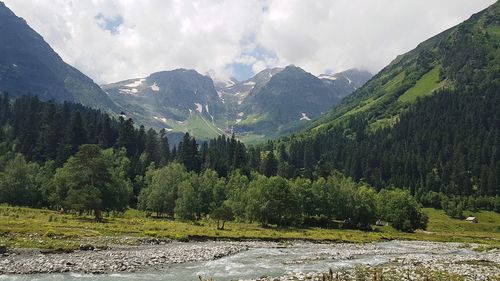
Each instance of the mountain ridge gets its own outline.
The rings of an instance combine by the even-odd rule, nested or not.
[[[88,77],[75,68],[66,63],[62,59],[38,33],[29,26],[25,20],[15,15],[4,3],[0,1],[0,37],[9,44],[0,44],[0,91],[8,92],[11,96],[16,97],[24,95],[36,95],[45,100],[65,101],[76,102],[93,107],[112,111],[117,110],[115,106],[98,86]]]
[[[270,102],[271,95],[261,93],[273,79],[288,68],[272,68],[263,70],[245,81],[239,81],[232,79],[221,81],[214,80],[208,75],[199,74],[196,70],[180,69],[156,72],[144,78],[129,79],[101,86],[108,95],[127,115],[140,123],[157,128],[165,128],[172,132],[187,132],[202,139],[214,137],[218,134],[229,134],[236,133],[238,137],[255,142],[263,141],[269,138],[279,136],[297,130],[299,126],[317,116],[320,111],[316,109],[310,112],[311,119],[304,110],[297,109],[289,119],[279,121],[274,129],[272,124],[268,124],[262,127],[248,125],[254,123],[250,118],[258,117],[263,119],[278,108],[279,100]],[[330,81],[325,81],[302,70],[294,74],[301,77],[305,75],[314,80],[321,91],[308,91],[309,100],[304,100],[302,105],[318,107],[323,111],[337,102],[340,96],[346,95],[353,91],[361,82],[351,84],[345,74],[339,73],[339,80],[344,79],[343,83],[351,86],[342,88],[338,87]],[[351,70],[352,78],[357,81],[365,79],[367,72]],[[166,80],[177,85],[164,94],[165,89],[170,87],[153,80]],[[200,100],[195,97],[195,89],[203,89],[202,93],[207,94],[206,99]],[[154,92],[172,97],[164,100],[152,98]],[[267,110],[261,111],[257,110],[259,104],[265,106]],[[173,98],[175,95],[183,100],[182,104]],[[185,76],[197,76],[198,80],[185,78]],[[284,102],[289,103],[284,95]],[[278,126],[281,130],[276,132]],[[173,78],[174,73],[178,78]],[[359,72],[359,78],[355,75]],[[283,83],[282,87],[288,83]]]
[[[453,75],[442,67],[446,41],[453,35],[470,25],[483,15],[499,9],[498,2],[487,9],[473,15],[467,20],[460,24],[450,28],[418,44],[413,50],[398,56],[371,79],[361,88],[344,99],[331,111],[314,122],[310,128],[322,129],[326,126],[331,126],[346,122],[352,116],[361,114],[370,121],[372,129],[394,125],[402,113],[419,98],[431,95],[440,89],[454,87]],[[390,107],[390,110],[381,110],[385,107]]]
[[[312,123],[310,127],[298,133],[276,140],[271,147],[274,151],[287,152],[287,164],[293,176],[314,177],[335,169],[357,181],[362,181],[377,188],[392,186],[404,187],[421,201],[430,206],[455,209],[457,205],[453,200],[439,202],[440,194],[463,196],[494,196],[499,194],[500,156],[500,72],[500,4],[497,2],[464,22],[421,43],[413,50],[398,57],[362,87],[346,98],[331,111]]]

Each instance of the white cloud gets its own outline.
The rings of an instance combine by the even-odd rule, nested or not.
[[[336,71],[358,66],[376,72],[396,56],[413,48],[420,42],[466,19],[472,14],[495,2],[494,0],[414,0],[375,0],[371,1],[351,0],[203,0],[190,1],[174,0],[90,0],[86,1],[66,0],[5,0],[6,5],[23,18],[46,39],[65,61],[73,65],[100,83],[116,81],[134,77],[142,77],[156,71],[178,68],[194,68],[201,72],[213,70],[220,76],[231,75],[233,63],[246,64],[255,72],[267,67],[295,64],[317,74],[329,70]],[[119,18],[124,20],[112,28],[103,28],[108,22]],[[259,48],[269,52],[273,56],[258,54]]]
[[[443,0],[439,1],[421,0],[410,1],[385,0],[363,1],[344,0],[328,1],[275,0],[271,2],[268,15],[264,19],[257,36],[257,40],[262,46],[275,52],[281,61],[286,61],[300,66],[318,75],[328,69],[338,71],[353,67],[364,68],[376,72],[386,65],[399,54],[409,51],[422,41],[468,18],[471,14],[481,10],[496,1],[490,0]]]

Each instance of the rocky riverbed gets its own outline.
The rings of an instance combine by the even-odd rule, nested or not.
[[[335,275],[344,280],[350,276],[353,280],[361,274],[366,275],[367,280],[373,280],[374,272],[387,274],[397,279],[383,278],[386,280],[423,280],[431,274],[444,272],[463,276],[467,280],[499,280],[500,276],[500,251],[494,248],[481,252],[471,250],[479,245],[468,245],[456,243],[439,243],[416,241],[396,241],[362,244],[337,243],[319,244],[298,241],[282,243],[268,242],[189,242],[185,243],[164,241],[141,241],[146,244],[135,246],[110,244],[110,249],[79,251],[68,253],[43,254],[35,250],[17,250],[5,256],[0,256],[0,274],[6,274],[7,280],[75,280],[80,279],[69,273],[97,274],[91,276],[93,280],[105,281],[114,280],[171,280],[182,281],[197,280],[198,276],[219,281],[234,280],[258,280],[262,281],[301,280],[323,280],[323,275],[331,268]]]
[[[222,243],[216,242],[182,243],[176,242],[153,245],[127,246],[115,246],[105,250],[83,250],[70,253],[47,253],[35,250],[20,250],[12,251],[0,258],[0,274],[22,274],[55,273],[73,272],[99,274],[115,272],[134,272],[146,269],[161,269],[169,265],[189,262],[213,260],[247,250],[248,246],[244,244],[227,242]]]
[[[440,276],[445,279],[438,280],[448,280],[446,276],[459,276],[468,281],[479,281],[500,280],[500,249],[493,249],[483,252],[471,251],[479,245],[468,245],[457,243],[443,243],[399,241],[393,241],[392,247],[387,247],[380,243],[374,243],[362,245],[340,244],[334,248],[328,249],[318,255],[331,255],[340,260],[354,260],[369,254],[388,257],[384,262],[362,263],[348,267],[337,266],[327,271],[319,272],[290,272],[279,277],[263,277],[250,280],[255,281],[275,281],[310,280],[314,281],[329,280],[379,280],[382,274],[388,280],[435,280],[434,278]],[[376,274],[379,279],[374,279]],[[365,279],[359,279],[362,275]]]

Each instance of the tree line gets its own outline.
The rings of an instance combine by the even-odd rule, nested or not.
[[[100,111],[69,103],[59,104],[41,101],[34,97],[24,97],[11,101],[6,94],[0,97],[0,133],[0,202],[16,205],[62,209],[79,213],[92,212],[99,221],[102,217],[102,212],[122,211],[130,206],[140,208],[152,214],[187,220],[194,220],[209,217],[219,220],[222,229],[225,221],[234,219],[257,222],[263,225],[292,226],[314,225],[321,226],[333,226],[334,222],[341,223],[344,227],[365,228],[377,218],[386,219],[399,229],[410,231],[419,227],[425,227],[425,217],[415,199],[406,192],[398,190],[379,192],[364,184],[358,184],[338,173],[326,175],[313,180],[278,176],[284,157],[288,158],[286,150],[274,152],[271,142],[264,146],[247,147],[234,137],[228,138],[224,136],[199,144],[187,132],[180,143],[171,148],[165,131],[146,130],[142,127],[136,128],[131,120],[121,116],[117,120]],[[407,215],[390,215],[380,207],[389,204],[391,196],[408,206]]]
[[[311,180],[303,178],[288,179],[278,176],[269,177],[253,171],[249,177],[238,170],[233,171],[227,178],[221,177],[213,170],[207,169],[200,173],[188,172],[184,165],[177,163],[172,163],[164,167],[148,169],[144,181],[144,187],[139,196],[139,208],[157,216],[162,216],[187,220],[195,220],[208,217],[221,221],[222,229],[225,221],[235,220],[259,223],[263,226],[276,225],[280,227],[293,226],[307,226],[338,227],[362,229],[371,229],[370,225],[379,219],[389,222],[397,229],[408,231],[426,227],[427,219],[416,200],[408,192],[397,189],[385,190],[379,192],[365,184],[355,182],[339,173],[335,173],[328,177]]]

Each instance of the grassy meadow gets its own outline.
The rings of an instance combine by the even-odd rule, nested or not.
[[[348,242],[359,243],[397,239],[437,241],[447,241],[484,244],[480,249],[488,249],[492,247],[500,247],[500,214],[492,212],[465,213],[478,217],[479,223],[475,224],[451,218],[445,215],[443,211],[431,209],[424,209],[430,218],[427,230],[413,233],[402,233],[389,226],[379,227],[374,227],[374,231],[368,232],[352,230],[313,228],[262,228],[258,224],[234,222],[227,222],[225,230],[217,230],[216,221],[206,220],[194,222],[187,222],[175,221],[162,218],[147,218],[144,212],[131,209],[120,215],[107,217],[104,223],[96,223],[91,216],[79,216],[72,214],[62,214],[49,210],[4,206],[0,206],[0,245],[15,248],[20,247],[54,249],[75,249],[84,244],[99,246],[111,243],[138,243],[138,239],[145,237],[185,241],[202,238],[227,239],[252,239],[273,240],[304,239],[313,241]]]

